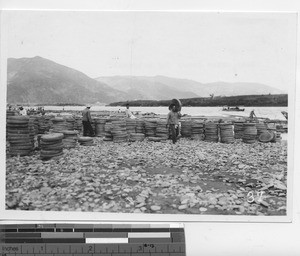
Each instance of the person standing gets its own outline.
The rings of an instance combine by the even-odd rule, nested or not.
[[[27,115],[27,112],[22,106],[18,109],[20,110],[19,114],[20,112],[20,115],[25,116]]]
[[[171,135],[173,144],[175,144],[177,142],[177,138],[179,134],[179,120],[181,117],[182,116],[180,112],[176,112],[176,107],[174,104],[170,106],[171,109],[167,116],[167,122],[166,126],[170,128],[171,132]]]
[[[88,135],[93,137],[95,136],[94,133],[93,129],[91,125],[92,120],[91,117],[90,110],[91,106],[90,105],[86,105],[88,106],[82,111],[82,116],[83,132],[83,136],[88,136]]]
[[[251,111],[249,116],[250,120],[253,120],[255,118],[256,119],[257,118],[254,112],[254,110]]]

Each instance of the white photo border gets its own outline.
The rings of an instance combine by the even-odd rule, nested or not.
[[[1,101],[0,116],[3,121],[0,128],[0,136],[2,142],[0,147],[1,157],[0,166],[1,170],[0,175],[0,215],[2,220],[46,220],[59,221],[57,220],[74,221],[82,220],[89,221],[141,221],[148,222],[152,221],[173,222],[245,222],[269,222],[273,223],[282,222],[292,222],[294,186],[294,162],[296,157],[294,149],[295,135],[295,131],[296,87],[296,77],[295,79],[295,88],[289,88],[288,97],[289,120],[288,125],[288,169],[287,186],[288,190],[287,195],[287,216],[249,216],[215,215],[163,214],[136,214],[114,213],[84,212],[79,212],[27,211],[5,210],[5,152],[5,125],[6,88],[7,58],[6,56],[8,40],[7,39],[7,32],[5,24],[5,16],[8,10],[1,11],[1,51],[0,49],[1,75]],[[299,73],[299,67],[295,67],[297,70]],[[38,11],[49,11],[47,10],[35,10]],[[293,14],[297,12],[287,12]]]

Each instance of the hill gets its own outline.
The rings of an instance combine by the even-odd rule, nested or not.
[[[79,71],[59,64],[47,59],[38,56],[33,58],[8,59],[7,78],[7,102],[15,104],[66,104],[107,103],[124,101],[141,100],[163,100],[175,98],[190,98],[207,97],[212,94],[216,96],[221,95],[237,95],[278,94],[283,92],[265,85],[252,83],[229,83],[219,82],[207,84],[200,83],[192,80],[184,79],[172,78],[164,76],[140,76],[136,77],[124,76],[100,77],[96,79],[91,78]]]
[[[78,71],[38,56],[33,58],[26,58],[16,59],[12,58],[8,59],[7,78],[7,103],[39,103],[43,104],[66,103],[75,103],[79,104],[100,102],[107,103],[118,100],[127,100],[128,98],[126,93],[112,88],[104,83],[97,81]]]
[[[113,88],[120,90],[129,94],[130,100],[161,100],[169,98],[174,98],[183,97],[185,98],[195,97],[199,96],[195,93],[186,89],[185,87],[179,87],[175,88],[172,84],[167,84],[160,80],[156,77],[132,76],[134,77],[128,76],[113,76],[111,77],[102,77],[96,78],[96,80],[102,82],[106,83]]]
[[[173,98],[182,98],[205,97],[209,97],[212,93],[216,96],[226,96],[249,95],[274,94],[281,94],[285,92],[269,86],[258,83],[247,83],[243,82],[233,83],[218,82],[205,84],[192,80],[186,79],[172,78],[164,76],[154,76],[150,77],[144,76],[112,76],[110,77],[99,77],[95,79],[98,81],[103,82],[114,88],[130,94],[130,99],[149,100],[161,100]]]

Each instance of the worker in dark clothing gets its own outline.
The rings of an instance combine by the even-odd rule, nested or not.
[[[93,129],[91,125],[92,120],[91,117],[90,110],[91,106],[89,105],[82,111],[82,115],[83,131],[83,136],[88,136],[88,135],[93,137],[95,136],[94,133]]]
[[[170,131],[171,129],[171,135],[173,144],[175,144],[177,142],[177,138],[179,134],[179,120],[181,117],[182,116],[180,112],[176,112],[176,107],[174,104],[170,106],[171,110],[168,114],[167,117],[167,122],[166,126],[168,127],[169,126]]]
[[[250,120],[254,120],[252,119],[256,118],[256,116],[254,112],[254,110],[251,111],[249,116]]]

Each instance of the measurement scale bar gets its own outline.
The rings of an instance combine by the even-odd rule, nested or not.
[[[128,237],[131,238],[170,238],[171,236],[171,234],[169,233],[128,233]]]
[[[125,243],[129,243],[129,239],[127,238],[87,238],[85,241],[85,243],[90,244],[117,244],[117,243],[121,244]]]
[[[171,223],[172,224],[161,223],[155,224],[141,223],[129,224],[110,223],[92,224],[48,223],[46,224],[22,224],[0,225],[0,256],[78,256],[186,256],[185,245],[185,236],[183,224]]]

